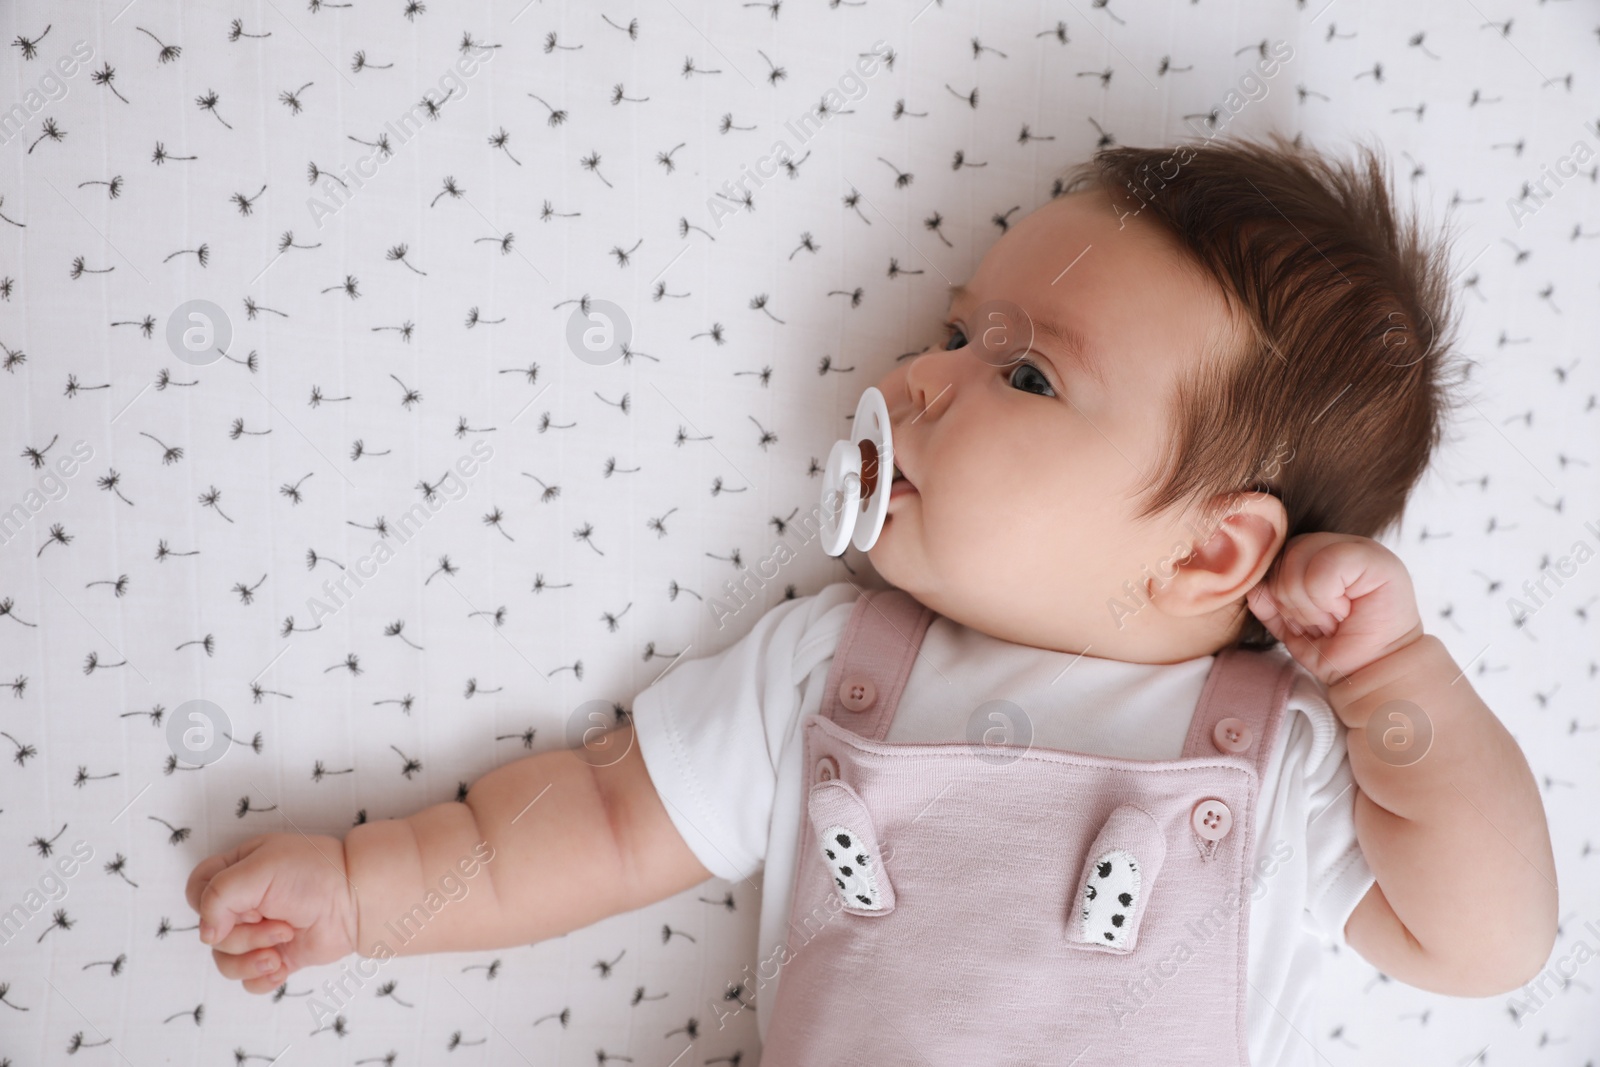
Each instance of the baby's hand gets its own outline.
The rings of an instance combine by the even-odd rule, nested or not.
[[[1297,536],[1288,543],[1273,580],[1256,585],[1247,595],[1248,606],[1276,639],[1326,686],[1417,640],[1423,632],[1410,577],[1396,554],[1370,538],[1319,532]]]
[[[265,994],[302,967],[332,962],[356,950],[357,914],[353,892],[347,880],[343,842],[335,837],[272,833],[249,839],[236,848],[207,857],[192,870],[186,889],[187,902],[201,915],[200,940],[213,946],[214,962],[225,977],[242,980],[246,991]]]

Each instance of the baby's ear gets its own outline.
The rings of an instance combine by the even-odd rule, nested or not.
[[[1265,492],[1230,493],[1219,499],[1210,519],[1200,519],[1190,529],[1197,533],[1189,555],[1173,562],[1166,570],[1172,575],[1167,580],[1155,579],[1150,586],[1151,598],[1158,608],[1174,616],[1192,617],[1208,614],[1239,602],[1263,577],[1286,540],[1287,516],[1280,500]]]

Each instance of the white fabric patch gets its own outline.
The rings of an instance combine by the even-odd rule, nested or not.
[[[878,860],[866,847],[864,837],[851,828],[839,823],[828,827],[820,842],[824,856],[837,889],[848,905],[865,910],[876,910],[884,906],[876,873]]]
[[[1140,897],[1141,877],[1136,858],[1125,850],[1117,849],[1100,855],[1088,876],[1082,895],[1082,932],[1084,941],[1121,948],[1126,944],[1128,933],[1132,928]]]

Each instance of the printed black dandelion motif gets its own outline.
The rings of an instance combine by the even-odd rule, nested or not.
[[[47,117],[43,122],[40,137],[30,144],[27,154],[31,154],[40,142],[46,139],[59,143],[66,135],[66,131],[60,129],[53,117]]]
[[[363,672],[359,665],[359,658],[357,654],[349,653],[343,661],[325,669],[323,673],[328,673],[334,670],[345,669],[353,676],[358,676]]]
[[[207,266],[209,255],[209,244],[203,243],[194,249],[181,249],[163,258],[164,263],[181,254],[192,254],[196,256],[198,262],[201,267]]]
[[[150,31],[142,27],[136,27],[136,30],[148,36],[160,46],[160,50],[158,54],[158,63],[163,65],[172,61],[179,57],[182,51],[181,46],[165,44]]]
[[[422,397],[420,391],[412,389],[408,386],[397,376],[391,373],[389,376],[399,384],[404,392],[401,402],[403,407],[409,410],[412,405],[420,402]]]
[[[353,73],[358,73],[369,67],[373,69],[390,69],[395,65],[392,63],[380,65],[369,62],[364,50],[358,50],[353,57],[351,67]]]
[[[165,820],[150,814],[147,818],[160,823],[168,829],[169,833],[168,838],[169,844],[175,846],[183,843],[190,835],[192,831],[187,827],[175,827]]]
[[[123,574],[113,580],[97,580],[86,583],[85,588],[92,588],[96,586],[105,585],[111,586],[115,597],[120,598],[125,595],[129,581],[128,575]]]
[[[459,198],[464,195],[464,191],[457,185],[453,176],[447,176],[443,182],[443,187],[440,193],[436,195],[430,203],[430,207],[435,206],[438,200],[447,194],[453,198]]]
[[[40,556],[44,550],[52,544],[59,543],[66,547],[73,540],[75,535],[67,534],[60,523],[50,525],[49,534],[44,543],[36,553],[36,559]]]
[[[436,101],[431,94],[427,94],[419,103],[431,121],[437,121],[443,104],[454,94],[454,88]]]
[[[109,469],[107,474],[97,479],[97,484],[100,489],[112,492],[125,503],[131,506],[132,502],[121,493],[118,487],[122,476],[114,469]]]
[[[361,297],[358,288],[358,279],[353,275],[347,274],[343,282],[320,290],[323,294],[337,290],[341,290],[353,300]]]
[[[154,316],[148,314],[141,320],[125,320],[113,322],[109,325],[116,326],[132,325],[139,328],[147,340],[152,337],[156,320]]]
[[[102,780],[119,776],[121,772],[111,772],[107,774],[97,775],[89,774],[86,766],[80,765],[74,778],[73,786],[81,789],[86,782],[94,780]]]
[[[73,926],[75,921],[70,919],[65,909],[56,909],[51,922],[36,940],[36,944],[42,941],[46,935],[56,929],[69,929]]]
[[[412,322],[408,321],[399,326],[387,326],[373,327],[372,332],[394,331],[400,334],[400,338],[403,343],[410,343],[414,327]]]
[[[163,391],[169,386],[190,387],[200,384],[198,379],[188,382],[176,381],[172,379],[171,371],[167,368],[162,368],[158,374],[154,384],[157,391]]]
[[[510,253],[514,240],[514,232],[509,232],[499,237],[486,237],[474,239],[474,243],[478,243],[491,242],[499,244],[501,254],[505,255]]]
[[[242,37],[259,39],[271,36],[271,32],[260,34],[251,34],[244,31],[243,24],[241,19],[236,18],[232,20],[228,40],[231,42],[236,42]]]
[[[22,619],[15,612],[15,600],[11,597],[0,598],[0,617],[8,617],[20,624],[30,627],[36,628],[37,624]],[[20,697],[20,691],[14,694]]]
[[[592,171],[598,177],[609,187],[615,187],[599,172],[599,165],[602,158],[596,150],[589,155],[580,159],[580,165],[586,170]]]
[[[46,453],[56,444],[59,438],[59,434],[53,436],[50,442],[41,448],[34,448],[26,445],[20,454],[31,463],[32,469],[40,469],[44,466]]]
[[[536,94],[528,93],[527,95],[536,100],[548,110],[547,125],[554,128],[564,122],[568,115],[566,110],[555,108]]]
[[[45,29],[38,37],[30,39],[20,35],[12,42],[13,46],[19,48],[24,60],[31,60],[37,57],[37,45],[48,35],[53,24],[47,24]]]
[[[248,585],[244,583],[235,583],[231,590],[239,597],[242,604],[247,606],[253,602],[256,592],[267,579],[268,575],[264,574],[254,585]]]
[[[768,299],[768,294],[762,293],[752,298],[749,303],[750,310],[759,310],[766,314],[774,321],[784,325],[784,321],[778,318],[770,312],[767,307]]]
[[[556,49],[567,50],[576,50],[581,49],[584,45],[570,46],[566,46],[558,44],[558,38],[556,32],[551,32],[546,35],[543,51],[547,54]]]
[[[487,324],[499,324],[506,321],[504,317],[497,319],[484,319],[480,317],[479,308],[475,306],[470,308],[465,323],[466,327],[470,329],[480,322]]]
[[[213,485],[208,487],[207,491],[198,497],[199,502],[205,507],[212,508],[231,524],[235,522],[220,507],[219,502],[222,492]]]
[[[198,156],[182,156],[169,154],[162,143],[157,141],[152,156],[152,161],[158,166],[163,165],[169,159],[181,161],[191,161],[196,160]]]
[[[70,274],[71,279],[76,280],[86,273],[108,273],[114,270],[115,266],[99,269],[87,268],[85,257],[79,256],[74,258]]]
[[[123,177],[118,175],[107,181],[90,180],[78,184],[78,189],[91,185],[103,185],[107,187],[108,199],[117,199],[120,195]]]
[[[671,173],[675,168],[675,162],[672,157],[680,149],[685,146],[686,142],[684,142],[667,151],[658,152],[656,156],[656,161],[664,167],[667,173]]]
[[[427,272],[419,269],[410,263],[406,258],[408,251],[408,245],[402,243],[390,247],[386,254],[386,259],[392,262],[397,261],[414,272],[422,276],[427,276]]]
[[[226,121],[216,109],[220,96],[213,90],[208,90],[208,92],[195,98],[196,105],[202,110],[210,113],[227,128],[232,129],[231,124]]]
[[[616,258],[619,267],[626,267],[631,261],[631,255],[642,245],[643,239],[641,238],[631,247],[625,250],[618,246],[613,246],[609,253]]]
[[[509,542],[516,540],[509,535],[501,525],[504,516],[500,508],[496,507],[482,517],[482,523],[491,526],[504,536]]]
[[[502,127],[488,138],[488,142],[491,147],[502,150],[516,165],[521,166],[520,162],[506,147],[511,135]]]
[[[103,85],[108,88],[120,99],[125,103],[130,102],[115,87],[113,83],[115,76],[115,69],[107,63],[103,63],[102,69],[91,74],[91,80],[98,85]]]
[[[401,758],[403,763],[401,772],[405,778],[410,779],[422,769],[422,761],[406,756],[397,746],[389,745]]]
[[[406,623],[402,620],[397,620],[385,626],[384,633],[385,636],[394,637],[398,637],[404,642],[415,649],[423,651],[422,646],[417,645],[404,636],[403,631]]]
[[[200,554],[198,550],[186,552],[178,552],[171,550],[165,540],[158,541],[156,557],[158,562],[164,562],[168,556],[176,556],[180,557],[193,556]]]
[[[344,565],[331,557],[319,553],[314,549],[308,549],[306,554],[307,570],[311,571],[324,562],[330,563],[342,570],[345,569]],[[293,619],[291,615],[288,620],[290,629],[286,630],[285,633],[291,632]]]
[[[103,664],[99,659],[99,653],[91,653],[83,658],[83,673],[90,675],[98,670],[109,670],[115,667],[125,667],[129,664],[125,659],[109,664]]]
[[[8,733],[0,730],[0,737],[4,737],[14,745],[16,750],[13,754],[13,760],[20,766],[25,766],[27,759],[37,755],[37,749],[32,745],[26,745],[18,741]],[[36,838],[34,842],[35,847],[39,846],[43,839]],[[48,856],[48,851],[41,852],[41,856]]]
[[[206,654],[209,659],[214,653],[215,643],[213,634],[207,634],[202,638],[184,642],[174,648],[175,651],[181,651],[182,649],[192,645],[199,645]]]
[[[452,576],[458,572],[459,568],[452,563],[448,555],[442,555],[439,559],[439,565],[425,580],[424,585],[429,584],[434,577],[441,573],[445,574],[447,577]]]
[[[306,480],[313,476],[315,472],[310,472],[294,483],[285,483],[279,487],[280,494],[289,499],[292,505],[298,505],[302,499],[300,487]]]
[[[376,142],[370,142],[364,141],[351,135],[347,135],[348,139],[369,147],[377,147],[386,159],[393,154],[390,145],[387,133],[380,133]]]
[[[298,96],[315,83],[309,82],[294,90],[285,90],[280,93],[278,99],[289,108],[292,115],[297,115],[304,109]]]
[[[534,475],[526,472],[522,472],[524,476],[536,481],[540,486],[542,491],[540,498],[541,502],[546,503],[557,498],[560,493],[560,486],[548,485]]]
[[[114,854],[114,859],[106,863],[103,868],[106,874],[113,874],[121,878],[129,885],[137,889],[138,885],[126,876],[125,869],[128,858],[119,852]],[[120,963],[125,957],[120,955],[112,965],[112,974],[115,975],[120,969]]]
[[[264,184],[253,197],[247,197],[241,193],[233,193],[230,199],[236,206],[242,216],[249,216],[252,212],[254,203],[265,191],[268,185]]]
[[[181,459],[183,455],[182,447],[168,446],[153,435],[140,430],[140,435],[150,439],[163,449],[163,455],[162,459],[163,465],[170,465]]]
[[[313,408],[318,408],[323,402],[345,402],[353,399],[349,396],[337,397],[328,397],[324,395],[318,385],[313,385],[310,398],[308,402],[309,406]]]
[[[271,429],[260,431],[249,431],[246,427],[244,419],[241,416],[233,420],[228,437],[232,440],[236,440],[245,435],[266,435],[271,433]]]
[[[424,3],[419,0],[408,0],[403,13],[408,21],[414,21],[417,15],[425,13],[426,7]]]

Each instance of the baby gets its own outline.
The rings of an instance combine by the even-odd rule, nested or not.
[[[1556,937],[1556,873],[1538,788],[1518,747],[1437,638],[1424,633],[1407,570],[1375,537],[1396,523],[1448,417],[1453,315],[1447,255],[1396,214],[1378,155],[1338,163],[1276,137],[1159,149],[1105,148],[997,241],[951,298],[942,340],[882,376],[895,460],[886,518],[868,556],[890,590],[837,583],[779,604],[716,656],[681,663],[637,696],[630,720],[577,748],[529,756],[484,775],[460,801],[353,828],[344,838],[267,833],[202,861],[186,889],[221,974],[265,993],[302,968],[342,958],[501,948],[547,939],[678,893],[710,877],[765,880],[755,973],[764,1064],[1305,1063],[1321,944],[1345,942],[1388,976],[1442,994],[1482,997],[1518,988],[1540,970]],[[471,887],[457,902],[431,906],[459,871]]]

